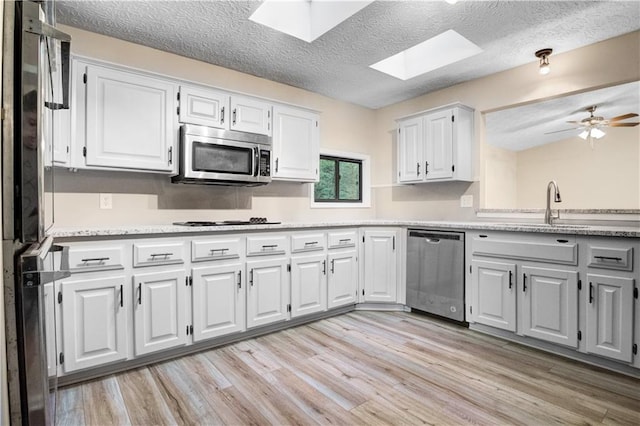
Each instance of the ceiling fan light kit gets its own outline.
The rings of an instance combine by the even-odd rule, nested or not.
[[[547,75],[550,71],[549,57],[553,50],[550,48],[546,48],[544,49],[538,50],[535,54],[536,57],[540,59],[539,66],[539,73],[542,75]]]

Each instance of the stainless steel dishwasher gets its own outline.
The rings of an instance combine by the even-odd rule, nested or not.
[[[411,308],[451,319],[457,321],[464,321],[464,233],[459,232],[439,231],[420,229],[408,229],[407,248],[407,305]]]

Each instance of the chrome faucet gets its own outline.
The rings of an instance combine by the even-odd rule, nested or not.
[[[546,204],[545,217],[545,224],[552,225],[553,220],[559,219],[560,215],[559,210],[556,217],[551,213],[550,205],[551,191],[552,185],[554,190],[554,202],[558,203],[562,201],[557,183],[553,180],[548,183],[547,190]]]

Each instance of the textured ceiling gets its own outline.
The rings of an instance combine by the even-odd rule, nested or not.
[[[260,3],[256,1],[77,1],[57,1],[57,22],[200,60],[371,108],[378,108],[458,83],[537,61],[533,54],[538,49],[549,47],[560,53],[640,29],[640,1],[479,1],[461,0],[453,6],[443,1],[376,1],[310,44],[248,20]],[[402,81],[369,68],[369,65],[452,28],[482,48],[483,53],[418,77]]]
[[[485,119],[486,140],[489,144],[514,151],[518,151],[577,136],[582,130],[575,128],[579,125],[567,123],[567,121],[580,121],[590,116],[585,109],[591,106],[598,106],[594,114],[607,119],[628,113],[640,113],[640,81],[625,84],[545,101],[486,114]],[[638,133],[638,126],[622,130]],[[622,122],[638,122],[639,118],[635,117]]]

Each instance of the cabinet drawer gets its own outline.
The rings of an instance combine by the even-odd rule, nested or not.
[[[328,248],[354,247],[357,240],[357,232],[354,230],[347,231],[333,231],[328,233]]]
[[[184,263],[185,257],[185,246],[184,242],[149,242],[147,243],[134,243],[133,248],[133,266],[137,267],[154,265],[171,264]]]
[[[101,245],[92,247],[82,246],[70,246],[69,251],[69,265],[70,271],[74,273],[107,270],[124,269],[124,245]]]
[[[281,235],[276,236],[255,236],[247,237],[247,256],[258,255],[285,254],[288,251],[287,246],[287,237]]]
[[[537,238],[532,236],[522,237],[527,239],[523,241],[499,236],[488,235],[487,237],[474,236],[472,243],[472,250],[474,255],[515,259],[542,261],[552,263],[575,265],[577,264],[577,250],[578,246],[573,238],[569,236],[562,236],[556,239],[547,237],[541,238]]]
[[[231,259],[240,257],[241,245],[239,238],[224,238],[222,239],[212,239],[208,240],[192,241],[191,248],[192,249],[191,256],[192,262],[222,259]]]
[[[595,268],[614,269],[628,271],[633,271],[633,247],[610,247],[595,245],[589,245],[588,250],[588,267]]]
[[[296,252],[322,250],[326,247],[326,237],[324,233],[315,233],[311,234],[307,234],[293,235],[291,238],[291,252]]]

